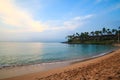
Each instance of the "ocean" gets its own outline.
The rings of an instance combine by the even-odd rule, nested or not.
[[[30,65],[33,64],[50,63],[55,62],[66,61],[80,59],[82,60],[88,58],[86,59],[91,58],[97,56],[102,55],[106,53],[115,49],[116,49],[116,47],[109,45],[99,45],[83,44],[71,44],[55,43],[49,43],[33,42],[0,42],[0,68],[12,66]]]

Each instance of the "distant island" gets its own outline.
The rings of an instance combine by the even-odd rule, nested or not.
[[[120,31],[120,26],[118,29],[114,29],[102,28],[102,30],[100,30],[89,32],[83,32],[79,34],[80,33],[74,33],[76,34],[69,35],[65,38],[67,38],[67,41],[62,43],[75,44],[108,44],[119,43]]]

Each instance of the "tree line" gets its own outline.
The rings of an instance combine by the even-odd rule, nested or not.
[[[67,43],[109,43],[107,42],[112,43],[119,42],[119,38],[120,34],[119,36],[120,31],[120,27],[117,29],[101,28],[103,29],[99,30],[89,32],[85,32],[77,33],[70,35],[67,36]]]

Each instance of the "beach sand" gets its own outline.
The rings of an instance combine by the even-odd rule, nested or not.
[[[78,61],[68,66],[61,68],[54,69],[42,72],[39,72],[28,74],[21,76],[11,77],[13,78],[1,79],[4,80],[120,80],[120,49],[116,50],[106,55],[96,58],[95,58],[88,60],[80,62],[78,62]]]

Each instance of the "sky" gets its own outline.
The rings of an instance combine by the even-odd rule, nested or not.
[[[120,25],[120,0],[0,0],[0,41],[29,41],[48,42],[59,42],[67,40],[64,38],[68,35],[78,32],[78,33],[85,32],[85,31],[89,32],[97,30],[101,30],[103,27],[113,29],[111,28],[115,28],[117,29]]]

